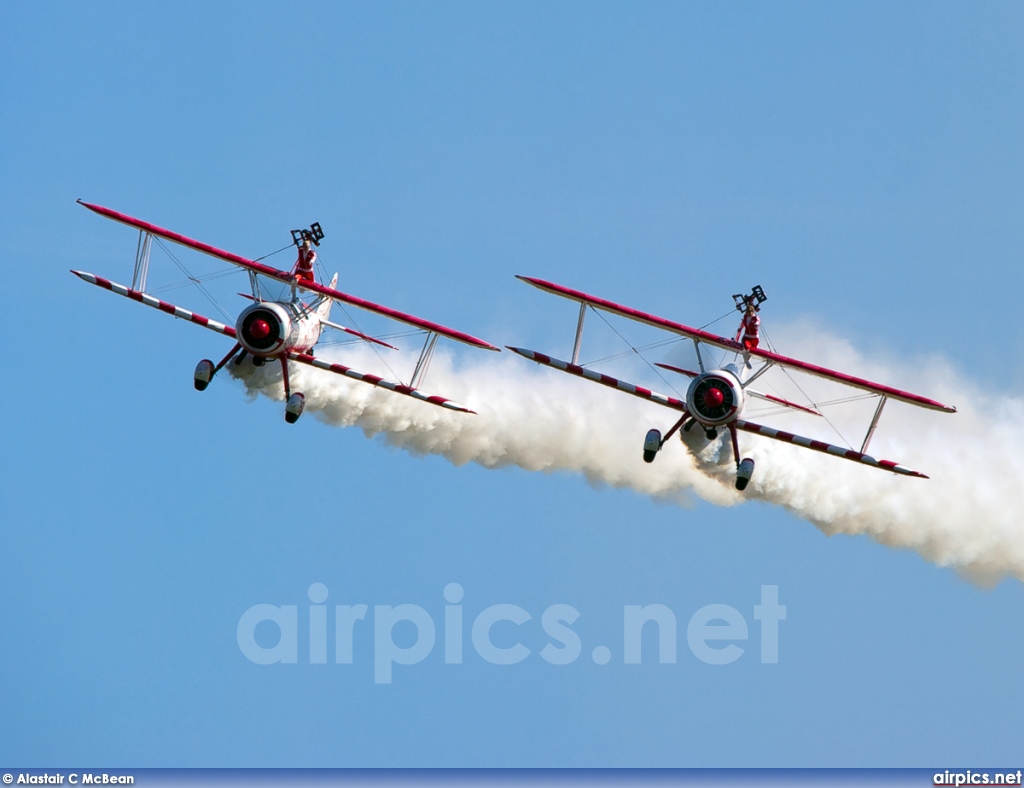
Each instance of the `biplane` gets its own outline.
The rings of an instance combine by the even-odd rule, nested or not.
[[[689,431],[695,424],[713,441],[722,427],[729,432],[736,469],[736,488],[742,491],[747,487],[754,470],[754,459],[741,457],[738,433],[743,431],[906,476],[929,478],[924,474],[892,461],[876,459],[866,453],[886,402],[892,400],[952,414],[955,408],[922,396],[799,360],[735,340],[682,324],[537,278],[518,276],[517,278],[541,290],[579,303],[580,307],[571,361],[566,361],[532,350],[508,346],[510,350],[530,360],[664,406],[680,414],[675,422],[664,434],[654,427],[648,431],[643,442],[643,459],[649,464],[678,430]],[[800,436],[742,419],[744,408],[749,399],[763,399],[785,408],[821,415],[814,407],[802,405],[777,396],[754,390],[751,385],[773,367],[794,370],[862,390],[878,397],[878,402],[859,451]],[[670,332],[693,341],[699,370],[689,370],[669,364],[657,364],[662,368],[691,378],[684,399],[671,397],[580,365],[579,358],[585,316],[588,308],[618,316]],[[702,345],[734,353],[737,361],[715,368],[706,362],[701,351]],[[737,309],[766,300],[763,290],[757,286],[750,296],[734,296]],[[752,361],[759,365],[755,371]]]
[[[194,370],[194,388],[204,391],[217,373],[231,360],[240,365],[248,354],[257,367],[275,359],[281,366],[285,397],[285,420],[295,424],[305,407],[305,394],[291,389],[288,364],[292,362],[317,368],[451,410],[469,413],[475,412],[448,398],[429,394],[420,389],[439,336],[482,349],[498,351],[497,347],[469,334],[336,290],[337,273],[327,287],[302,267],[303,251],[323,240],[323,230],[317,222],[308,229],[292,230],[293,244],[301,250],[296,271],[284,271],[246,258],[108,208],[78,200],[81,205],[98,214],[139,230],[134,273],[131,288],[84,271],[72,270],[75,275],[92,284],[233,339],[235,344],[218,363],[203,358]],[[251,301],[231,326],[166,302],[145,291],[153,238],[163,239],[238,266],[249,273],[252,295],[239,294]],[[313,352],[325,328],[341,331],[368,342],[394,349],[389,343],[329,320],[331,306],[336,303],[353,306],[425,331],[425,340],[409,383],[394,382],[316,357]],[[270,284],[286,286],[284,298],[272,299],[264,295]]]

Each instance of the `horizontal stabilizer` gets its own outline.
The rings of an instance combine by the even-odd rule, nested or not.
[[[815,409],[789,401],[777,396],[757,391],[744,387],[745,393],[752,397],[818,416],[823,416],[820,412]],[[694,378],[701,373],[671,365],[662,363],[655,363],[658,367]]]
[[[392,345],[363,333],[321,318],[320,322],[324,325],[334,329],[342,331],[366,341],[386,347],[393,350],[397,349]]]

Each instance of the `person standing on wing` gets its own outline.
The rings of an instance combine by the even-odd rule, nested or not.
[[[317,258],[316,252],[312,247],[311,241],[308,237],[304,237],[299,247],[298,258],[294,270],[294,276],[300,282],[311,282],[315,281],[314,264]]]
[[[759,332],[760,320],[757,314],[757,307],[751,302],[747,302],[745,313],[735,337],[736,341],[741,343],[745,351],[757,348],[759,343]]]
[[[749,351],[758,347],[759,341],[759,332],[760,320],[757,314],[757,306],[751,301],[747,301],[745,313],[735,337],[736,341],[741,343],[747,368],[751,368],[749,360]]]

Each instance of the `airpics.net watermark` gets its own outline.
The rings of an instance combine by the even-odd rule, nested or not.
[[[409,666],[423,662],[432,652],[438,638],[437,625],[427,609],[416,604],[373,605],[372,623],[374,683],[391,684],[394,665]],[[352,664],[356,638],[370,638],[367,604],[334,604],[332,626],[329,626],[328,588],[318,581],[308,588],[308,647],[301,656],[311,664],[327,664],[330,655],[336,665]],[[237,623],[237,642],[242,654],[254,664],[296,664],[300,660],[299,605],[255,604],[245,611]],[[745,655],[750,627],[742,612],[727,604],[708,604],[691,614],[685,629],[687,646],[694,657],[708,665],[728,665]],[[522,628],[534,619],[531,613],[518,605],[503,603],[489,606],[475,613],[469,628],[471,646],[481,660],[496,665],[515,665],[535,654],[518,640]],[[671,608],[661,604],[623,605],[621,660],[626,665],[644,663],[643,632],[656,631],[658,664],[677,663],[677,617]],[[569,665],[579,659],[584,649],[580,636],[571,627],[582,614],[569,604],[552,604],[540,614],[540,626],[548,642],[536,652],[540,659],[555,666]],[[779,659],[779,624],[786,619],[786,607],[779,604],[778,585],[761,585],[760,601],[753,605],[752,615],[759,628],[760,663],[775,664]],[[462,664],[465,654],[464,589],[457,583],[450,583],[443,588],[444,604],[442,632],[445,664]],[[589,654],[594,663],[604,666],[613,660],[613,650],[605,645],[593,646]],[[502,645],[496,645],[491,634],[500,623]],[[396,642],[395,628],[416,636]]]

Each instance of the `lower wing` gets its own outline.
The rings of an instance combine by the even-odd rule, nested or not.
[[[878,460],[866,454],[738,419],[732,424],[738,429],[827,454],[899,474],[923,478],[929,478],[924,474],[888,460]],[[658,404],[686,413],[686,404],[682,401],[577,365],[531,350],[509,346],[508,349],[530,360]]]
[[[507,346],[508,349],[522,356],[539,364],[551,367],[649,401],[680,411],[686,412],[686,406],[683,401],[618,379],[605,374],[528,349]]]
[[[307,354],[292,351],[288,353],[288,358],[294,361],[335,373],[451,410],[476,414],[471,409],[446,398],[430,394],[403,384],[392,382],[370,374],[362,373],[340,364],[333,364]],[[73,270],[72,272],[85,281],[161,311],[174,317],[188,321],[233,338],[238,337],[235,328],[210,319],[198,314],[156,298],[151,295],[89,273]]]
[[[734,422],[735,428],[748,432],[809,449],[903,475],[921,478],[930,478],[924,474],[888,460],[879,460],[862,453],[823,442],[807,438],[783,431],[738,419]]]
[[[408,396],[421,401],[454,411],[476,414],[472,410],[456,402],[440,396],[428,394],[418,389],[399,383],[392,382],[371,374],[363,373],[341,364],[328,362],[308,354],[292,351],[287,354],[290,360],[324,370]]]
[[[237,337],[235,328],[166,302],[146,293],[131,289],[126,286],[89,273],[76,270],[70,271],[84,281],[123,296],[171,315],[177,318],[185,320],[233,338]]]

